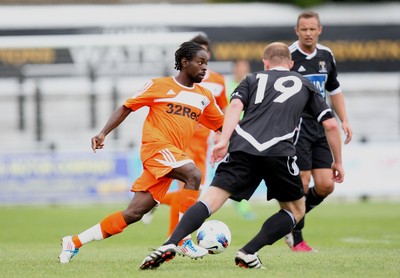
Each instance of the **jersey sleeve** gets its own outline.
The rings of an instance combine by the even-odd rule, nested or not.
[[[209,103],[205,108],[199,119],[199,122],[208,128],[212,130],[216,131],[222,127],[224,119],[223,114],[223,113],[220,108],[217,104],[215,99],[212,94],[208,89],[203,89],[206,91],[206,95],[209,100]]]
[[[233,99],[237,99],[241,100],[245,108],[246,107],[247,107],[249,103],[249,99],[250,97],[249,92],[251,91],[250,89],[251,79],[252,75],[248,76],[247,76],[243,79],[232,93],[230,99],[231,102]]]
[[[153,81],[151,80],[150,80],[139,90],[131,97],[126,100],[125,99],[124,106],[125,106],[135,111],[139,109],[144,106],[149,106],[154,100],[154,96],[152,93],[155,86]]]
[[[226,84],[225,79],[222,75],[218,74],[218,78],[217,82],[222,85],[221,90],[221,92],[217,95],[215,97],[217,103],[219,107],[223,110],[227,108],[228,104],[228,100],[226,90]]]
[[[326,81],[325,87],[326,91],[330,93],[335,92],[336,94],[336,91],[339,87],[340,89],[340,84],[338,80],[338,75],[336,65],[336,63],[332,52],[327,52],[327,55],[329,55],[330,66],[331,70],[327,78],[327,83]]]
[[[218,105],[222,110],[226,109],[228,105],[228,100],[225,92],[225,88],[224,91],[224,93],[216,97],[216,101]]]
[[[304,83],[307,88],[308,88],[310,95],[310,97],[306,107],[305,106],[305,111],[309,113],[311,115],[317,120],[317,122],[321,123],[326,120],[334,117],[332,110],[329,106],[325,100],[315,88],[313,84],[306,79],[305,79]]]

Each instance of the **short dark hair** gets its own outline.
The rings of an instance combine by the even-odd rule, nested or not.
[[[305,11],[301,13],[298,15],[297,24],[298,27],[299,21],[302,17],[303,18],[307,19],[312,18],[316,18],[318,22],[318,25],[321,25],[320,20],[319,14],[317,12],[311,11]]]
[[[191,60],[195,57],[197,52],[204,49],[201,45],[197,43],[192,41],[188,41],[181,44],[179,49],[175,52],[175,69],[179,71],[182,69],[181,61],[184,57],[185,58],[190,61]]]

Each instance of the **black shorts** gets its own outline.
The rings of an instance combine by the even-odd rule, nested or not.
[[[236,201],[244,199],[248,200],[253,194],[263,179],[267,187],[267,200],[274,199],[284,202],[293,201],[297,200],[304,196],[304,192],[295,157],[281,156],[283,157],[263,156],[256,156],[242,152],[232,152],[227,157],[225,161],[221,162],[218,166],[214,177],[210,185],[226,190],[231,194],[230,198]]]
[[[305,171],[313,169],[330,168],[332,164],[333,160],[332,154],[328,143],[325,134],[323,127],[317,122],[313,119],[303,118],[299,126],[299,130],[295,138],[296,138],[295,143],[297,159],[297,163],[301,171]]]

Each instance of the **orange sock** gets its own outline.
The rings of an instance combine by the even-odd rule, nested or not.
[[[170,236],[177,225],[179,221],[179,209],[180,205],[179,200],[180,194],[176,190],[175,194],[173,194],[170,205],[170,210],[169,227],[168,236]]]
[[[170,205],[171,207],[174,203],[174,200],[178,194],[179,192],[179,190],[176,191],[170,192],[169,192],[163,197],[161,198],[160,203],[161,204]]]
[[[187,210],[190,207],[196,202],[199,196],[199,190],[193,190],[185,189],[183,188],[179,193],[179,200],[177,200],[179,203],[180,204],[179,209],[179,213],[184,214]]]
[[[124,230],[123,229],[127,227],[127,225],[124,219],[121,211],[118,211],[108,216],[100,222],[100,225],[104,239],[116,234],[120,233]]]
[[[79,248],[83,245],[82,244],[77,235],[73,235],[75,236],[72,236],[72,240],[76,248]]]

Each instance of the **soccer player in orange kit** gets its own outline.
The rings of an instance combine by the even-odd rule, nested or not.
[[[211,130],[201,124],[197,124],[194,134],[186,151],[187,155],[191,158],[202,173],[200,188],[204,185],[207,173],[207,156],[209,147]],[[224,76],[207,68],[207,72],[200,85],[210,90],[215,98],[216,102],[224,113],[228,104],[228,100],[226,94],[226,86]],[[178,183],[178,190],[171,192],[169,192],[161,199],[160,204],[165,204],[170,206],[170,219],[168,235],[169,236],[175,228],[183,214],[179,209],[180,199],[184,198],[182,189],[184,184],[181,182]],[[200,254],[203,250],[198,248],[193,242],[189,234],[188,237],[184,238],[178,247],[177,252],[182,255],[192,258],[198,258]],[[210,46],[210,41],[206,36],[199,34],[190,41],[200,44],[207,52],[209,59],[211,55]]]
[[[81,246],[96,240],[102,240],[122,232],[127,226],[140,220],[142,216],[156,206],[165,195],[174,179],[182,181],[184,185],[179,203],[179,212],[183,214],[187,209],[197,201],[201,177],[201,172],[185,151],[190,142],[198,122],[215,131],[221,129],[223,122],[223,114],[209,90],[197,84],[201,82],[206,74],[209,55],[202,46],[194,42],[184,42],[175,53],[175,68],[180,72],[174,77],[163,77],[150,80],[146,85],[133,96],[127,99],[110,117],[100,133],[93,137],[91,141],[93,151],[103,148],[106,136],[124,121],[129,114],[145,106],[150,107],[142,131],[142,144],[140,154],[144,169],[141,176],[133,183],[131,191],[135,193],[131,201],[125,210],[112,213],[95,225],[80,233],[62,238],[62,250],[59,256],[60,263],[68,263],[78,252]],[[204,248],[201,252],[197,253],[198,257],[205,256],[208,252]]]

